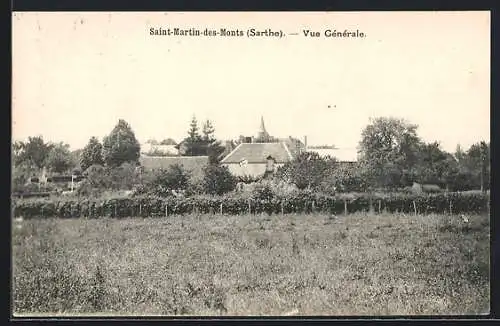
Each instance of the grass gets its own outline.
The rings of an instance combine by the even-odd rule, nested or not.
[[[15,315],[47,314],[82,315],[384,315],[479,314],[489,312],[489,216],[483,215],[471,216],[467,226],[457,216],[435,215],[420,216],[355,214],[336,218],[326,215],[247,216],[196,215],[155,219],[33,220],[13,223],[13,302]]]

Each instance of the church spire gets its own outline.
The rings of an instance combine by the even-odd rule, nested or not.
[[[263,116],[261,116],[261,122],[259,132],[260,134],[264,134],[265,135],[267,133],[265,128]]]
[[[269,135],[266,130],[265,127],[263,116],[261,116],[261,121],[259,131],[256,138],[258,142],[269,142]]]

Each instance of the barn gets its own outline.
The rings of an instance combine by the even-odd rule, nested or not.
[[[274,172],[278,167],[282,166],[293,159],[292,155],[287,145],[283,142],[279,142],[275,143],[241,143],[221,161],[221,165],[226,166],[233,175],[242,177],[245,176],[256,177],[263,176],[266,172]]]

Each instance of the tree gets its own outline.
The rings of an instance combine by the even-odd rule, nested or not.
[[[105,137],[103,141],[103,153],[105,164],[111,167],[116,167],[126,162],[130,162],[137,163],[140,155],[140,145],[133,132],[129,124],[124,120],[120,119],[117,124],[108,136]]]
[[[463,162],[467,167],[474,178],[474,185],[482,191],[489,189],[490,167],[490,144],[483,141],[472,145],[467,152],[465,161]]]
[[[418,125],[411,124],[402,119],[381,117],[373,120],[362,132],[362,138],[359,145],[360,154],[360,161],[364,166],[370,187],[389,187],[389,188],[401,186],[402,181],[406,181],[403,176],[408,176],[418,162],[418,149],[421,142],[416,132]]]
[[[60,143],[53,145],[46,159],[46,164],[49,170],[53,172],[62,173],[67,171],[75,166],[75,162],[73,160],[70,149],[68,144],[65,144],[61,142]]]
[[[328,174],[328,169],[335,163],[335,159],[324,158],[315,152],[303,152],[292,161],[287,163],[278,169],[276,177],[286,182],[295,184],[299,189],[310,188],[317,188]]]
[[[80,156],[80,168],[84,171],[88,168],[93,165],[104,165],[103,150],[102,145],[96,137],[91,137],[88,143],[84,148]]]
[[[188,137],[184,139],[184,141],[186,148],[186,156],[194,156],[205,155],[206,153],[205,147],[202,138],[199,134],[197,120],[195,116],[193,116],[190,124],[190,128],[188,131]]]
[[[34,137],[29,137],[26,142],[19,141],[14,143],[13,148],[14,160],[14,164],[19,164],[24,163],[35,167],[39,169],[43,168],[45,164],[50,151],[54,146],[53,144],[44,142],[43,137],[41,136]]]
[[[206,120],[203,126],[203,132],[202,141],[203,145],[206,149],[206,155],[209,156],[209,163],[213,164],[217,164],[220,160],[222,155],[225,151],[225,147],[220,145],[222,144],[216,140],[215,135],[215,130],[210,120]]]
[[[203,189],[205,193],[221,195],[225,193],[229,192],[235,189],[237,181],[237,179],[232,175],[227,167],[213,164],[207,166],[204,168]]]
[[[367,187],[362,168],[358,163],[352,164],[336,163],[328,171],[327,175],[321,183],[321,190],[326,193],[346,192],[362,192],[366,191]]]
[[[442,187],[448,188],[450,180],[451,172],[455,172],[454,168],[456,162],[454,156],[442,150],[438,141],[426,144],[424,143],[419,146],[419,159],[418,164],[414,169],[414,174],[416,181],[420,183],[436,184]]]
[[[177,145],[176,141],[175,140],[171,138],[169,138],[162,140],[160,143],[160,145]]]

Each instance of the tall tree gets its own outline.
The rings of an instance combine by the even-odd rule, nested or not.
[[[482,141],[481,142],[473,144],[469,149],[466,154],[466,161],[464,162],[475,179],[475,185],[483,191],[489,189],[490,167],[490,147],[489,143]]]
[[[196,117],[193,115],[188,132],[188,137],[184,139],[184,143],[186,147],[186,156],[195,156],[206,155],[206,146],[205,146],[202,138],[199,133],[198,123]]]
[[[216,140],[215,135],[215,128],[210,120],[206,120],[203,126],[203,131],[202,142],[206,149],[206,155],[209,156],[209,162],[212,164],[218,164],[225,149],[224,145],[223,147],[220,142]]]
[[[110,134],[103,139],[103,153],[105,164],[111,167],[116,167],[126,162],[137,163],[140,155],[140,145],[130,125],[124,120],[120,119]]]
[[[68,144],[66,144],[62,143],[55,144],[52,148],[48,155],[46,160],[46,164],[50,171],[61,173],[66,172],[70,169],[73,168],[75,163],[72,158],[70,149]]]
[[[96,137],[91,137],[88,143],[84,148],[81,154],[80,159],[80,166],[83,171],[87,170],[90,166],[95,165],[104,165],[103,150],[102,145]]]
[[[417,126],[409,123],[404,120],[390,117],[381,117],[373,120],[362,132],[362,137],[359,146],[361,156],[360,161],[365,167],[366,173],[366,177],[372,187],[399,187],[403,181],[406,182],[411,178],[411,171],[417,163],[419,145],[421,142],[416,132]]]

